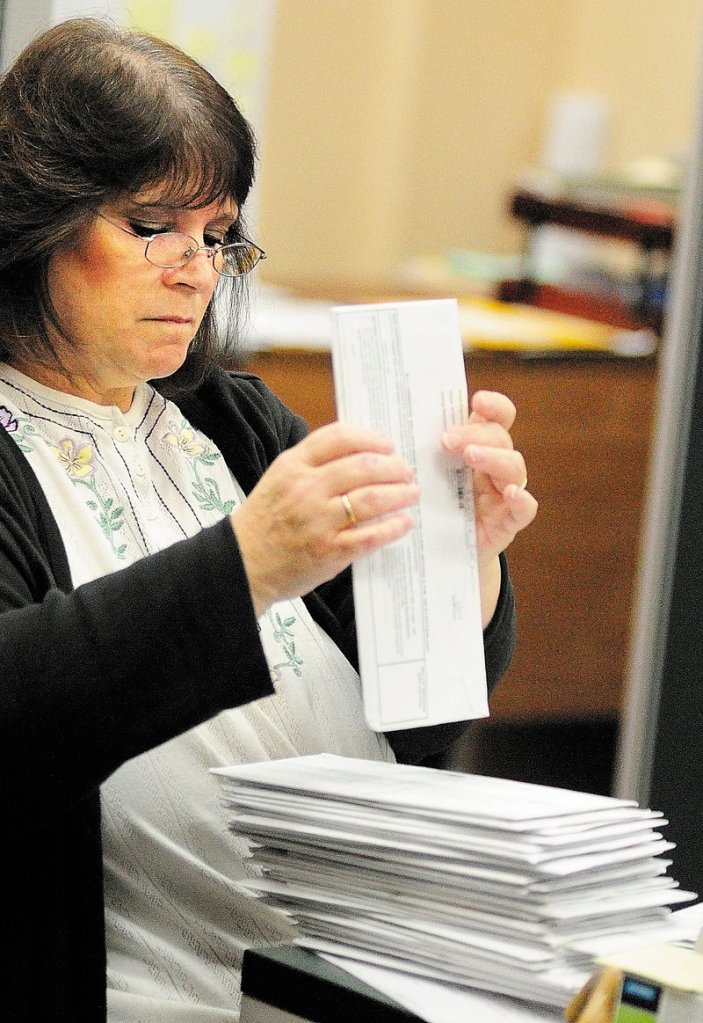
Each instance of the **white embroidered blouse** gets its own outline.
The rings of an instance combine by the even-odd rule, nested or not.
[[[246,945],[280,939],[288,935],[288,924],[269,909],[234,892],[232,881],[247,874],[241,843],[229,833],[218,784],[207,769],[228,764],[329,751],[347,756],[394,760],[386,738],[371,731],[364,722],[358,674],[310,615],[301,599],[274,604],[260,620],[262,642],[276,688],[276,695],[223,714],[123,765],[101,788],[108,966],[108,1017],[111,1023],[221,1023],[238,1020],[240,956]],[[33,467],[53,511],[65,545],[75,585],[97,578],[195,533],[230,513],[245,498],[216,447],[185,420],[178,408],[146,384],[138,387],[128,413],[48,389],[8,366],[0,365],[0,418]],[[176,621],[164,624],[164,648],[167,652],[170,630],[179,630]]]

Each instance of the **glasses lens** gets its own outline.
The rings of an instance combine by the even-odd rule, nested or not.
[[[146,254],[149,261],[160,267],[176,267],[185,264],[192,255],[197,250],[197,246],[192,238],[183,234],[169,232],[156,235],[147,243]]]
[[[251,271],[261,258],[261,252],[257,247],[248,243],[235,243],[218,248],[213,257],[214,267],[221,275],[235,277],[244,275]]]
[[[145,256],[154,265],[164,268],[173,268],[185,265],[200,249],[194,239],[186,235],[172,232],[167,232],[153,236],[147,244]],[[250,272],[263,256],[263,252],[251,243],[241,242],[219,247],[213,250],[204,245],[212,255],[214,269],[220,274],[233,277],[241,276]]]

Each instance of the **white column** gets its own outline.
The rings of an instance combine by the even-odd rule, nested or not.
[[[2,33],[0,37],[0,69],[5,70],[30,40],[50,26],[71,17],[82,16],[91,16],[110,19],[119,22],[123,19],[124,5],[122,0],[57,0],[5,0]]]

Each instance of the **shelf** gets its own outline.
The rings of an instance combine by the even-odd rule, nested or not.
[[[498,286],[498,297],[507,301],[521,301],[632,329],[647,327],[660,333],[662,324],[661,280],[655,270],[654,257],[668,256],[673,244],[676,226],[676,205],[672,200],[612,189],[583,188],[546,193],[522,187],[513,194],[509,207],[511,215],[525,225],[528,231],[522,276],[515,280],[506,280]],[[634,245],[640,254],[641,269],[638,275],[635,300],[627,305],[616,296],[593,294],[587,290],[566,292],[555,286],[541,284],[535,278],[532,255],[534,232],[546,225],[553,225],[567,230],[626,242]]]
[[[596,200],[563,197],[549,198],[521,189],[512,196],[510,211],[515,218],[533,228],[547,224],[553,224],[573,230],[629,241],[645,251],[657,250],[670,251],[673,242],[675,227],[675,208],[672,203],[651,199],[617,198]]]

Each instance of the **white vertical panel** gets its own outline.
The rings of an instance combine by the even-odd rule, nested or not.
[[[53,0],[52,7],[52,23],[55,24],[72,17],[92,17],[109,19],[119,23],[123,15],[123,5],[122,0]]]
[[[670,626],[671,598],[684,481],[683,474],[689,438],[691,410],[699,355],[699,340],[703,315],[703,117],[703,63],[698,68],[698,106],[687,181],[679,214],[666,326],[661,344],[659,381],[650,477],[641,542],[640,567],[628,669],[626,699],[617,754],[614,794],[648,803],[657,732],[657,721],[667,639]]]
[[[0,59],[0,66],[3,70],[8,67],[23,48],[38,33],[51,24],[52,8],[52,0],[34,0],[30,3],[25,0],[5,0]]]
[[[109,19],[119,23],[123,18],[123,0],[5,0],[4,5],[0,55],[0,70],[8,67],[23,48],[38,34],[52,25],[71,17],[90,16]]]

